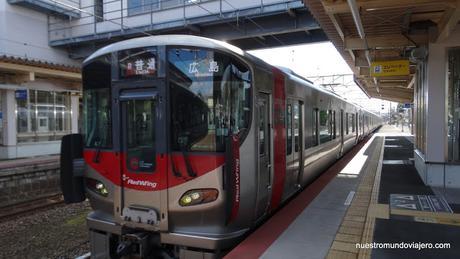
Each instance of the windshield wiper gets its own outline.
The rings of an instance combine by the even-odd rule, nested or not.
[[[190,177],[196,177],[197,175],[194,171],[190,163],[190,162],[187,151],[189,149],[187,144],[188,140],[188,137],[186,136],[182,136],[180,140],[178,139],[180,149],[182,154],[184,158],[185,163],[187,172],[187,175]]]
[[[188,176],[192,177],[196,177],[197,175],[194,171],[192,167],[189,159],[188,154],[185,149],[182,149],[181,152],[184,158],[185,164],[186,164],[186,168]]]
[[[173,175],[177,177],[182,177],[182,175],[180,171],[178,170],[177,170],[175,162],[171,153],[171,159],[172,167]]]
[[[101,145],[101,140],[100,142],[99,137],[96,137],[96,139],[94,143],[96,148],[96,152],[93,158],[93,162],[95,163],[99,163],[100,161],[100,153],[102,148]]]

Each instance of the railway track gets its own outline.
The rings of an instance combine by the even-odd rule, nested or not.
[[[19,216],[26,214],[30,214],[30,212],[35,211],[41,210],[52,207],[57,206],[64,204],[64,201],[61,193],[49,195],[28,201],[6,206],[0,208],[0,222]]]

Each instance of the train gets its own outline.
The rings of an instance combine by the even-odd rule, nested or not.
[[[318,86],[288,69],[273,66],[250,54],[225,42],[191,35],[160,35],[120,41],[97,50],[84,61],[82,67],[82,133],[64,136],[61,145],[61,186],[66,203],[76,203],[89,199],[92,209],[87,218],[91,258],[218,258],[236,244],[294,195],[299,192],[360,141],[383,124],[380,117]]]

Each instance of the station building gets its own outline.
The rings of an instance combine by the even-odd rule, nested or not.
[[[78,131],[79,100],[81,85],[80,62],[69,58],[66,50],[57,50],[48,45],[48,14],[9,4],[10,1],[0,1],[0,8],[0,159],[10,159],[59,153],[61,136]]]

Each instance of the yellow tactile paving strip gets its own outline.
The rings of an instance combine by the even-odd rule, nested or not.
[[[390,212],[391,215],[395,215],[408,216],[413,217],[415,221],[423,222],[428,223],[443,224],[460,226],[460,214],[450,213],[436,212],[418,211],[398,209],[391,209]]]
[[[378,186],[375,182],[376,173],[381,170],[381,162],[383,153],[384,141],[384,137],[379,137],[375,136],[369,148],[373,146],[373,150],[361,172],[362,176],[360,184],[357,189],[354,198],[347,211],[326,258],[369,258],[369,255],[362,253],[366,250],[360,250],[356,247],[356,243],[371,242],[375,218],[368,216],[382,213],[381,208],[369,205],[377,204]]]

